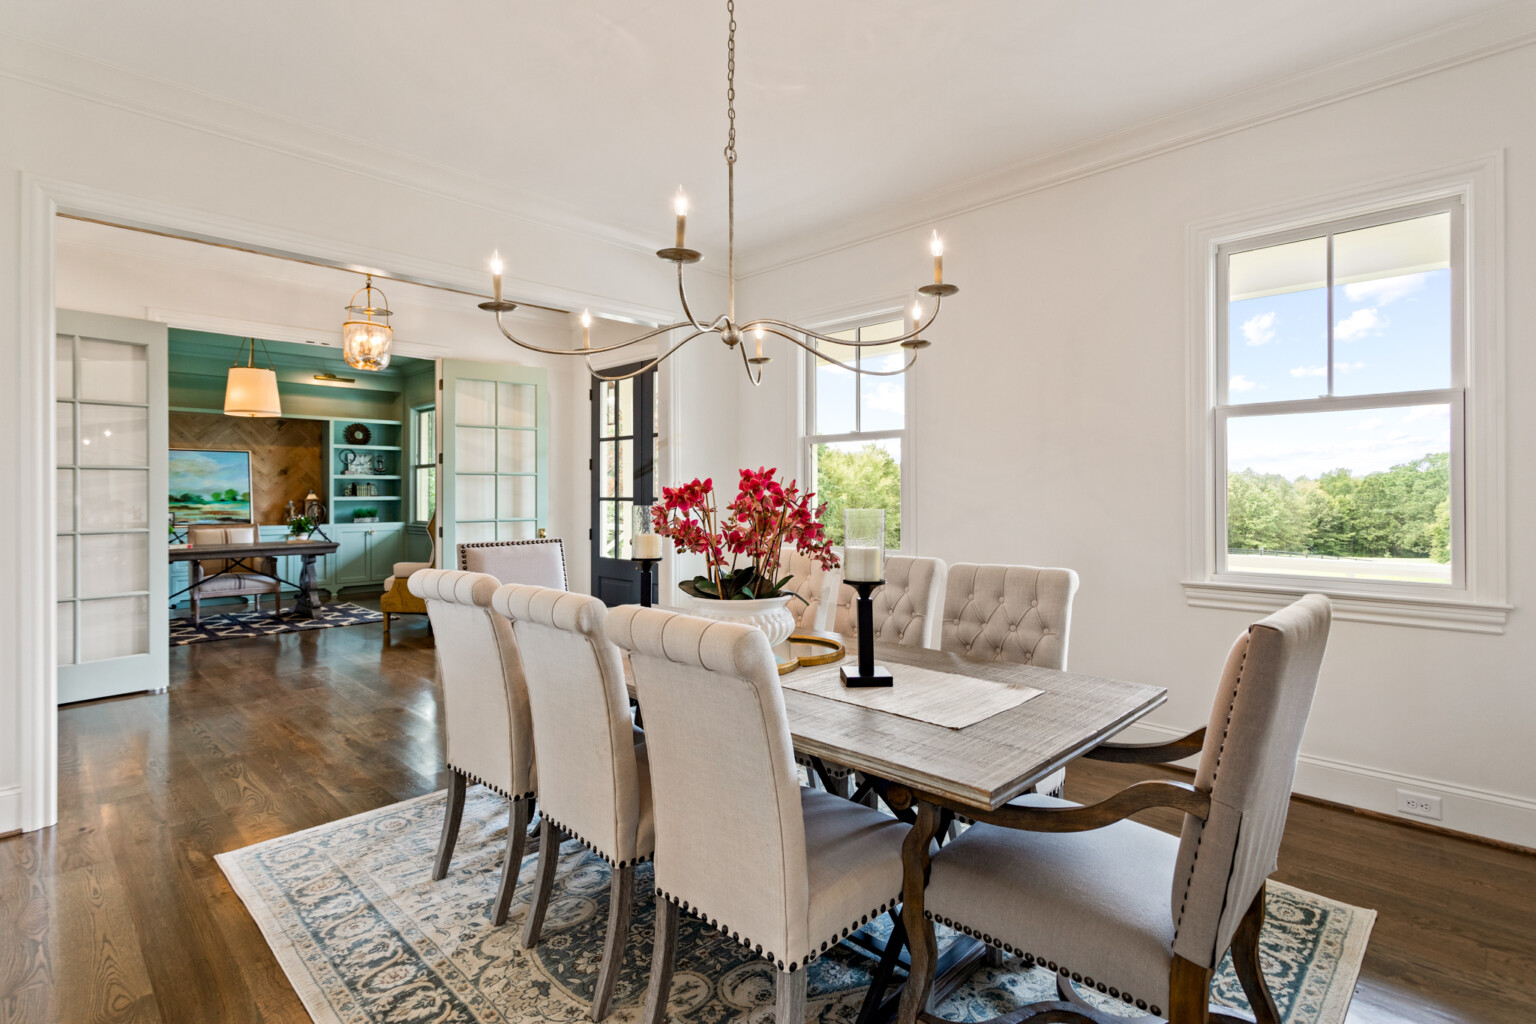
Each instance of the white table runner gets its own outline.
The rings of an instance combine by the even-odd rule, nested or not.
[[[999,682],[905,665],[887,665],[895,684],[890,687],[849,688],[841,684],[840,663],[795,671],[781,677],[781,685],[785,688],[953,729],[961,729],[1021,704],[1044,692],[1034,687]]]

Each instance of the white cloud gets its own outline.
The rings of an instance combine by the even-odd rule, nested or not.
[[[1441,405],[1422,405],[1412,407],[1402,418],[1401,422],[1405,424],[1414,422],[1427,417],[1432,417],[1442,418],[1448,415],[1448,407]]]
[[[1242,330],[1249,346],[1261,346],[1274,339],[1276,333],[1274,325],[1278,315],[1274,310],[1253,316],[1243,323]]]
[[[1289,371],[1291,376],[1299,378],[1311,376],[1316,377],[1322,377],[1327,375],[1326,366],[1303,366],[1294,368]]]
[[[1229,380],[1229,390],[1233,392],[1244,392],[1253,390],[1257,387],[1256,383],[1246,378],[1243,374],[1233,375]]]
[[[1409,295],[1421,289],[1427,280],[1427,274],[1419,273],[1350,284],[1345,286],[1346,297],[1352,302],[1367,303],[1376,306],[1383,306]]]
[[[1347,373],[1356,370],[1364,369],[1366,364],[1362,361],[1355,361],[1353,364],[1346,361],[1336,361],[1334,365],[1336,373]]]
[[[1378,417],[1372,417],[1355,423],[1355,429],[1365,431],[1370,431],[1378,428],[1383,425],[1384,420]]]
[[[1378,333],[1390,323],[1381,316],[1376,308],[1368,307],[1357,310],[1335,325],[1335,336],[1337,340],[1348,341],[1355,340],[1369,333]]]

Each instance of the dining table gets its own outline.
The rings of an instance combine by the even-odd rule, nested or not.
[[[840,693],[823,685],[820,693],[798,688],[795,674],[815,669],[798,669],[781,676],[783,701],[794,746],[800,755],[856,772],[898,816],[913,824],[904,849],[904,893],[922,893],[932,844],[942,838],[954,816],[995,810],[1031,790],[1035,784],[1163,704],[1168,693],[1163,687],[1014,663],[976,660],[955,653],[876,642],[875,655],[895,679],[891,691],[855,689]],[[909,918],[901,930],[915,944],[906,963],[909,972],[936,971],[932,998],[937,1002],[963,979],[968,966],[986,953],[978,941],[959,936],[943,953],[926,944],[927,930]],[[904,674],[914,691],[946,676],[964,677],[966,690],[985,716],[958,726],[923,720],[914,704],[893,711]],[[893,940],[880,950],[880,964],[858,1024],[889,1017],[895,1006],[883,996],[900,955]],[[836,638],[836,634],[813,633],[814,638]],[[985,714],[994,703],[1002,709]]]

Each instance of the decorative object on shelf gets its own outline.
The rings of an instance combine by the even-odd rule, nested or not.
[[[376,371],[385,369],[389,365],[392,328],[387,321],[392,312],[384,305],[387,301],[382,292],[371,285],[371,274],[366,277],[365,288],[355,292],[347,309],[351,317],[343,325],[343,353],[347,364],[358,370]],[[363,305],[358,304],[358,295],[364,295]],[[367,440],[350,442],[365,445]]]
[[[353,513],[353,523],[377,523],[379,520],[378,513],[378,509],[373,507],[357,508]]]
[[[318,525],[328,521],[327,508],[321,501],[315,491],[310,490],[304,498],[303,515],[312,520]]]
[[[297,542],[308,542],[318,525],[315,520],[303,515],[293,515],[286,521],[290,536],[288,539],[290,543]]]
[[[771,359],[763,355],[762,336],[772,334],[858,375],[890,376],[906,372],[914,364],[919,350],[931,344],[919,336],[938,316],[942,299],[958,292],[957,286],[943,282],[942,263],[943,248],[935,230],[931,244],[934,266],[934,282],[920,287],[917,292],[934,300],[932,314],[925,321],[920,304],[913,307],[913,329],[897,338],[866,342],[834,338],[782,320],[764,317],[738,323],[736,318],[734,256],[734,170],[737,160],[735,94],[736,37],[735,0],[727,0],[728,25],[726,90],[728,129],[724,154],[727,172],[727,267],[728,295],[727,312],[709,321],[699,321],[689,306],[683,282],[683,266],[703,259],[699,252],[685,247],[687,199],[680,187],[675,203],[676,223],[674,246],[657,251],[658,258],[675,264],[683,320],[661,326],[619,343],[592,348],[585,337],[581,349],[551,349],[524,341],[511,334],[502,318],[518,305],[503,298],[499,251],[491,263],[493,299],[478,306],[495,314],[498,329],[508,340],[525,349],[553,355],[574,355],[586,358],[589,373],[603,380],[619,380],[645,373],[696,338],[715,333],[729,349],[739,349],[745,371],[754,386],[761,383],[763,366]],[[609,376],[592,368],[590,356],[638,344],[675,330],[689,330],[682,340],[631,372]],[[855,349],[867,344],[887,345],[899,343],[907,353],[904,365],[895,370],[873,370],[832,358],[828,345],[840,345]],[[749,332],[755,344],[755,356],[748,357],[745,341]]]
[[[708,573],[680,583],[679,588],[693,598],[696,613],[704,617],[749,623],[763,630],[772,645],[783,644],[795,627],[795,619],[785,606],[798,595],[783,590],[793,577],[779,575],[782,548],[787,543],[828,570],[839,565],[819,518],[826,506],[813,504],[814,492],[801,493],[795,480],[783,485],[775,479],[776,469],[741,470],[738,494],[721,516],[711,480],[696,480],[676,488],[663,488],[663,502],[650,509],[655,533],[672,539],[675,551],[704,554]],[[744,557],[751,563],[738,568],[738,560]]]
[[[372,470],[375,475],[384,475],[387,471],[387,461],[384,455],[380,454],[375,456],[372,463]]]
[[[656,533],[650,507],[638,504],[633,507],[633,522],[632,543],[633,559],[638,565],[641,577],[640,602],[641,607],[651,607],[654,584],[653,576],[655,567],[662,556],[662,537]]]
[[[277,376],[264,341],[262,345],[268,368],[254,367],[254,352],[256,339],[250,337],[247,365],[242,367],[237,362],[242,351],[237,350],[236,362],[228,371],[223,411],[225,415],[256,418],[279,417],[281,413]],[[242,343],[241,350],[246,346]]]
[[[893,680],[887,668],[875,664],[873,650],[874,636],[872,598],[873,591],[884,585],[885,509],[846,509],[844,516],[844,581],[854,587],[858,594],[857,609],[858,666],[844,666],[840,671],[841,681],[848,687],[893,686]]]
[[[356,445],[367,445],[371,443],[372,435],[370,428],[366,425],[361,423],[353,423],[344,428],[343,436],[346,443]]]

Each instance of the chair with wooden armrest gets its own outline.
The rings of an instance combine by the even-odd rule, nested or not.
[[[1209,987],[1216,967],[1227,950],[1259,1024],[1279,1024],[1279,1014],[1259,968],[1258,947],[1267,878],[1275,866],[1299,750],[1328,636],[1331,613],[1327,598],[1312,594],[1246,629],[1231,648],[1207,728],[1169,744],[1100,747],[1098,759],[1145,762],[1200,754],[1194,785],[1169,781],[1140,782],[1098,803],[1086,807],[1039,795],[973,816],[980,822],[933,854],[909,841],[908,860],[929,870],[926,889],[907,872],[904,918],[913,943],[914,979],[902,997],[901,1024],[935,1019],[923,1012],[932,980],[933,921],[944,923],[1057,973],[1062,999],[1029,1008],[1046,1020],[1103,1023],[1112,1019],[1090,1008],[1071,988],[1071,979],[1177,1024],[1233,1024],[1240,1019],[1209,1009]],[[1174,836],[1124,819],[1151,807],[1170,807],[1184,812],[1182,835]],[[924,803],[914,837],[932,833],[939,811]]]
[[[521,540],[462,543],[458,545],[458,561],[460,570],[490,574],[504,584],[513,583],[543,587],[564,591],[569,589],[563,543],[560,538],[535,538]]]
[[[427,525],[431,548],[428,560],[421,562],[402,562],[394,563],[391,576],[384,581],[379,610],[383,613],[383,635],[386,643],[390,636],[392,614],[428,614],[425,602],[411,593],[406,581],[418,570],[435,568],[438,549],[437,516],[434,512]]]
[[[274,595],[274,613],[278,610],[281,600],[281,582],[278,577],[275,556],[241,559],[201,559],[190,562],[191,587],[189,591],[192,624],[200,624],[201,599],[252,595],[256,611],[260,610],[260,594]],[[259,540],[259,528],[255,525],[236,525],[194,524],[187,528],[187,545],[193,548],[201,545],[256,544]]]

